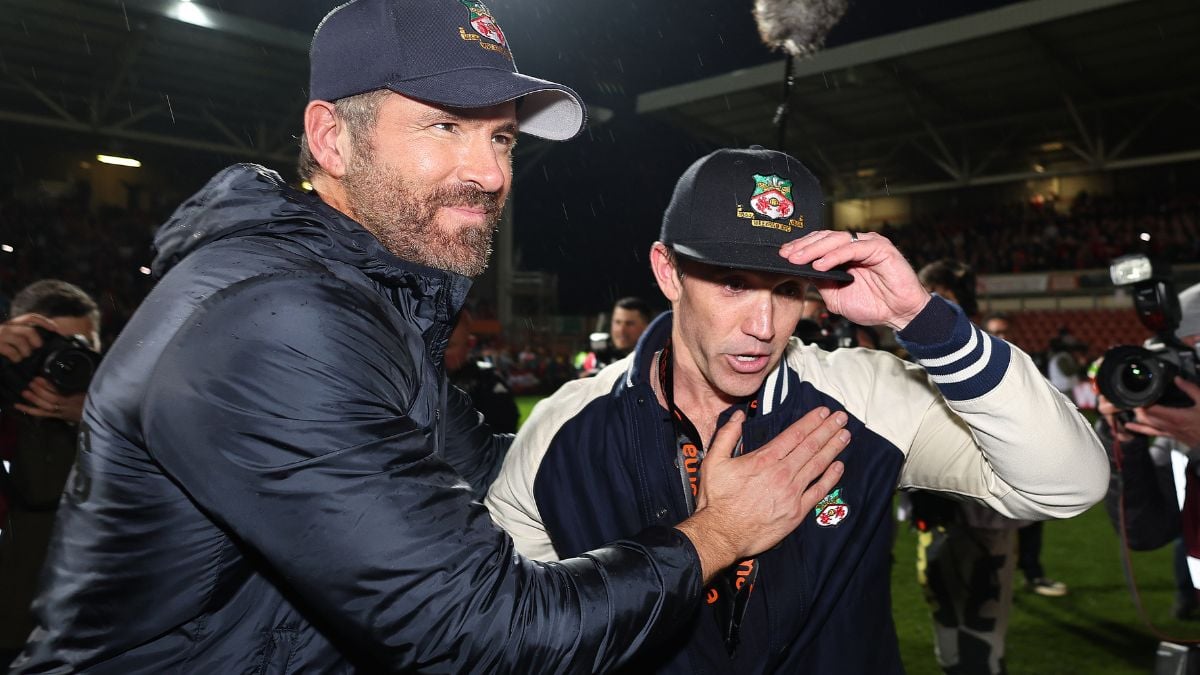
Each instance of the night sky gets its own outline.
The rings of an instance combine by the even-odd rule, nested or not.
[[[517,229],[514,235],[520,268],[558,273],[561,313],[591,313],[607,309],[615,298],[632,294],[660,301],[648,271],[647,250],[658,234],[660,218],[677,177],[695,159],[713,149],[662,123],[634,113],[635,99],[640,93],[782,58],[761,44],[751,12],[752,0],[715,0],[685,3],[638,0],[629,2],[566,0],[489,0],[490,6],[513,48],[519,70],[571,86],[589,102],[615,111],[612,120],[572,141],[556,145],[537,166],[517,165],[513,199]],[[857,0],[828,38],[827,46],[836,46],[1008,4],[1012,0]],[[327,11],[339,3],[329,0],[200,0],[217,8],[309,33]]]

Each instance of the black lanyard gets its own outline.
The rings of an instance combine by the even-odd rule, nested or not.
[[[728,653],[732,656],[740,641],[740,629],[760,566],[755,558],[740,560],[735,566],[717,574],[705,590],[706,603],[713,608],[715,618],[722,633]],[[673,393],[672,345],[669,339],[659,357],[658,372],[660,385],[669,410],[676,438],[676,463],[679,470],[684,498],[689,514],[695,511],[695,501],[699,485],[701,464],[706,452],[697,429],[675,403]],[[757,400],[753,400],[744,408],[748,418],[758,410]],[[733,454],[741,454],[742,446],[740,441]]]

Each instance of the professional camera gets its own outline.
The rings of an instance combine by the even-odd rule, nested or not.
[[[594,332],[589,335],[589,342],[590,350],[599,354],[603,353],[607,353],[615,351],[615,346],[613,345],[610,333],[606,332]]]
[[[1176,375],[1199,384],[1196,350],[1179,340],[1175,333],[1181,321],[1181,310],[1178,296],[1175,292],[1169,267],[1163,263],[1152,262],[1147,256],[1134,254],[1120,257],[1112,261],[1110,272],[1113,283],[1120,286],[1131,286],[1135,308],[1141,323],[1156,334],[1144,346],[1120,345],[1105,352],[1096,375],[1096,383],[1101,393],[1118,408],[1125,409],[1155,405],[1186,407],[1193,405],[1193,400],[1173,383]]]
[[[8,406],[21,400],[21,394],[35,377],[42,376],[62,394],[74,394],[86,391],[100,361],[100,355],[91,349],[86,339],[78,335],[66,337],[40,327],[34,326],[44,343],[27,358],[15,363],[0,356],[0,405]]]
[[[843,317],[825,312],[815,319],[801,319],[792,334],[806,344],[813,344],[827,351],[831,351],[840,348],[858,347],[857,326]]]

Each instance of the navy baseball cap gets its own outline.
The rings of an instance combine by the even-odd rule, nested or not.
[[[823,199],[819,180],[794,157],[758,146],[747,149],[720,149],[694,162],[679,179],[664,215],[659,239],[682,257],[713,265],[849,282],[854,278],[843,270],[817,271],[809,265],[793,265],[779,254],[780,245],[813,231],[827,229],[823,222]]]
[[[567,140],[583,130],[586,118],[584,103],[576,92],[562,85],[518,73],[507,40],[488,7],[480,0],[352,0],[332,10],[317,27],[310,48],[310,100],[329,101],[384,88],[424,102],[459,108],[482,108],[520,99],[517,113],[520,131],[551,140]]]

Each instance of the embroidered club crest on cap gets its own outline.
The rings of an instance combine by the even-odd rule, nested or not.
[[[503,32],[495,20],[491,10],[482,2],[478,0],[459,0],[469,11],[469,23],[476,32],[489,40],[502,46],[508,46]]]
[[[792,181],[783,179],[776,175],[767,176],[754,174],[755,189],[750,200],[752,209],[759,214],[774,219],[785,219],[790,217],[794,211],[794,205],[791,199],[792,191]]]
[[[817,524],[822,527],[831,527],[839,525],[849,514],[850,508],[841,497],[841,486],[832,491],[817,504],[814,510]]]

